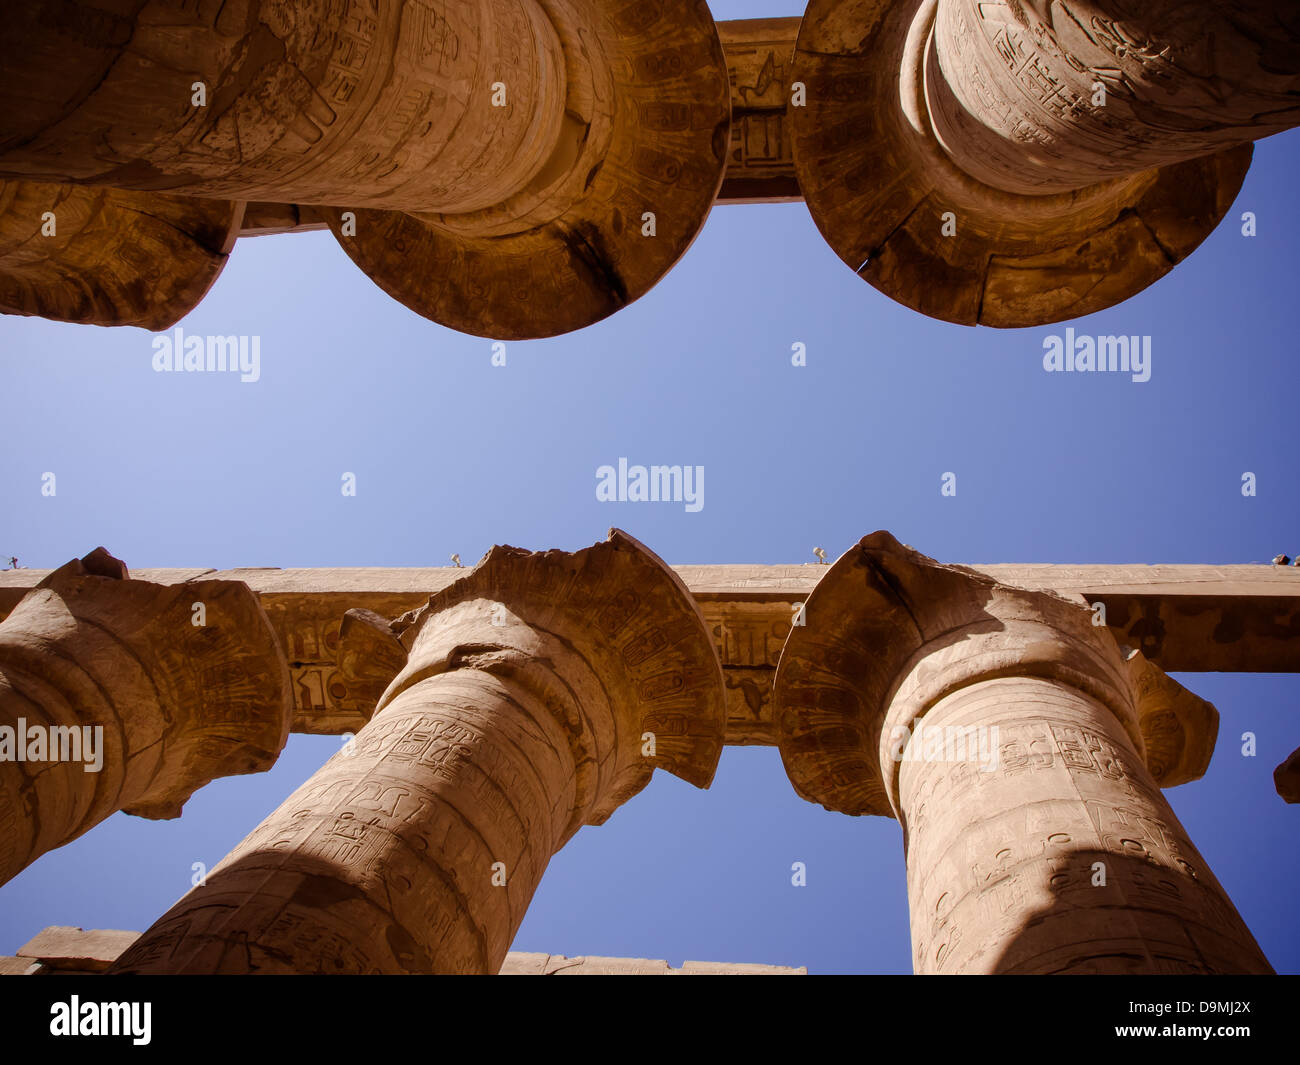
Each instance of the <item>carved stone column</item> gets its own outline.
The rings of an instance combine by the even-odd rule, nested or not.
[[[600,824],[647,783],[656,765],[706,787],[721,753],[726,717],[720,664],[698,608],[674,573],[634,539],[614,530],[607,541],[575,553],[494,548],[472,572],[390,626],[352,613],[341,636],[341,665],[355,683],[364,684],[367,665],[356,652],[363,647],[381,677],[400,667],[350,751],[339,752],[121,957],[114,972],[496,973],[551,856],[584,824]]]
[[[962,324],[1016,327],[1060,321],[1110,307],[1149,286],[1195,249],[1227,212],[1250,164],[1250,141],[1300,124],[1300,28],[1293,10],[1261,0],[1219,5],[1205,0],[1177,4],[1130,0],[900,0],[811,0],[799,32],[792,76],[805,87],[807,105],[790,107],[795,169],[811,213],[825,238],[852,269],[889,297],[933,317]]]
[[[730,112],[726,66],[705,0],[462,0],[436,5],[400,0],[378,4],[259,0],[197,5],[176,0],[147,0],[121,15],[88,3],[41,2],[19,5],[0,44],[0,178],[93,184],[140,191],[321,206],[344,249],[379,286],[417,312],[443,324],[497,339],[554,335],[597,321],[650,289],[688,247],[707,215],[723,178]]]
[[[243,203],[29,181],[0,181],[0,313],[36,316],[65,322],[160,329],[173,325],[197,305],[222,271],[237,237],[243,214]]]
[[[257,597],[239,581],[201,581],[167,586],[128,579],[126,567],[101,548],[55,571],[30,592],[0,625],[0,883],[7,881],[39,856],[74,839],[119,810],[153,819],[174,818],[193,792],[216,777],[262,771],[271,767],[287,739],[291,710],[288,668]]]
[[[1300,125],[1300,11],[1274,0],[1235,0],[1231,3],[1136,0],[1059,0],[1012,4],[1003,0],[939,0],[924,59],[928,109],[937,137],[960,168],[988,185],[1027,194],[1070,191],[1109,178],[1211,154]]]
[[[1270,972],[1269,963],[1167,804],[1153,769],[1176,782],[1203,773],[1214,740],[1213,708],[1180,688],[1134,652],[1124,652],[1082,603],[1004,585],[964,567],[940,565],[878,532],[864,539],[832,567],[806,602],[806,626],[793,628],[780,661],[774,694],[780,748],[798,793],[842,813],[894,816],[903,824],[915,969],[919,973]],[[1171,740],[1180,727],[1199,725],[1203,733]]]

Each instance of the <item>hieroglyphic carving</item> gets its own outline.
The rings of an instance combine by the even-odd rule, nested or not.
[[[807,627],[792,629],[774,683],[775,724],[786,768],[801,796],[845,812],[893,815],[903,823],[916,972],[1268,972],[1270,966],[1179,824],[1146,764],[1143,700],[1177,720],[1182,701],[1152,675],[1160,671],[1117,643],[1082,601],[1002,585],[971,568],[940,565],[881,532],[865,538],[833,566],[806,602]],[[978,745],[952,749],[923,738],[947,733],[980,739]]]
[[[707,785],[721,751],[724,730],[723,677],[702,616],[679,579],[642,545],[615,530],[608,540],[584,551],[530,553],[500,546],[420,606],[388,624],[350,614],[339,646],[374,646],[382,657],[387,636],[397,638],[405,652],[388,660],[399,667],[351,750],[342,749],[118,960],[114,972],[497,972],[550,857],[584,824],[601,824],[661,766],[698,785]]]
[[[70,749],[28,762],[10,752],[0,760],[0,811],[5,811],[0,840],[0,884],[37,857],[79,836],[118,810],[153,818],[176,818],[192,792],[216,777],[264,770],[273,764],[287,738],[289,723],[288,674],[270,623],[254,595],[241,583],[223,580],[167,585],[129,579],[125,566],[101,548],[47,576],[0,624],[0,722],[10,739],[32,729],[48,735],[62,729],[87,738],[69,758]],[[202,623],[195,624],[195,607],[202,607]]]
[[[807,86],[807,106],[789,108],[794,162],[801,190],[821,233],[851,270],[896,301],[941,321],[1008,328],[1060,321],[1111,307],[1147,287],[1193,251],[1219,223],[1244,179],[1252,152],[1248,142],[1300,123],[1294,27],[1271,27],[1263,8],[1238,20],[1239,11],[1207,3],[1197,9],[1215,31],[1190,30],[1185,10],[1124,3],[1126,40],[1167,41],[1187,54],[1176,94],[1149,78],[1137,58],[1118,58],[1086,35],[1090,13],[1105,14],[1090,0],[1034,5],[988,0],[810,0],[800,31],[791,76]],[[1212,70],[1224,74],[1231,101],[1211,101]],[[1145,77],[1139,93],[1124,92]]]
[[[1005,584],[1077,597],[1081,603],[1104,602],[1107,621],[1124,644],[1141,648],[1168,670],[1293,671],[1300,669],[1300,570],[1266,566],[1103,566],[1002,564],[971,567]],[[203,576],[240,580],[258,592],[289,659],[295,703],[293,731],[328,734],[359,731],[367,719],[379,692],[363,707],[341,698],[334,640],[340,618],[353,607],[391,618],[415,607],[458,576],[455,568],[292,570],[266,569],[225,570],[140,570],[141,577],[164,585]],[[675,567],[703,609],[726,672],[728,688],[728,743],[771,743],[767,691],[794,604],[805,600],[827,568],[816,565],[689,565]],[[1153,723],[1147,747],[1157,779],[1167,779],[1155,763],[1173,767],[1175,751],[1193,754],[1185,739],[1205,729],[1181,718],[1179,734]],[[0,571],[0,619],[49,570]]]
[[[1224,14],[1209,7],[1197,17],[1205,22],[1193,30],[1185,16],[1135,5],[1105,6],[1090,0],[1067,0],[1044,9],[998,0],[939,0],[935,16],[934,75],[942,74],[930,96],[935,124],[947,148],[967,171],[994,186],[1018,192],[1058,192],[1144,169],[1206,155],[1296,124],[1300,116],[1293,94],[1298,73],[1277,55],[1262,60],[1264,40],[1272,43],[1282,26],[1259,12]]]
[[[801,197],[794,171],[787,108],[790,102],[791,65],[799,19],[757,19],[718,23],[718,28],[726,58],[731,87],[732,119],[727,167],[719,202],[772,202],[797,199]]]
[[[914,926],[914,960],[918,972],[1167,971],[1268,971],[1243,926],[1119,728],[1108,731],[1108,713],[1081,693],[1057,690],[1044,680],[1004,680],[976,684],[940,703],[926,719],[949,722],[961,716],[1021,737],[1032,756],[961,774],[969,766],[919,762],[904,766],[901,799],[906,812],[909,868],[927,869],[927,876],[909,877],[912,914],[932,916]],[[1091,922],[1083,915],[1094,905],[1109,913],[1130,905],[1142,914],[1141,929]]]

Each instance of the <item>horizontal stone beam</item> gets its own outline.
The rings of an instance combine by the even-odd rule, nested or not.
[[[1300,568],[1262,565],[1097,565],[1005,564],[971,567],[1006,584],[1081,598],[1089,604],[1103,603],[1106,621],[1121,642],[1141,650],[1148,659],[1171,672],[1300,672]],[[302,569],[244,568],[220,571],[200,568],[143,569],[131,571],[134,577],[165,584],[217,579],[243,581],[258,594],[289,660],[294,692],[293,731],[320,734],[355,732],[365,723],[366,714],[342,705],[347,693],[336,660],[340,624],[347,609],[362,608],[390,619],[419,605],[468,571],[454,567]],[[674,566],[701,608],[722,658],[728,701],[727,744],[772,745],[771,681],[795,611],[827,569],[821,565],[730,565]],[[23,569],[0,572],[0,618],[50,571]]]
[[[58,974],[89,975],[103,973],[139,936],[137,932],[112,930],[89,930],[68,926],[52,926],[43,930],[17,951],[17,956],[0,956],[0,975],[35,975]],[[670,967],[666,961],[634,958],[580,956],[576,957],[530,952],[509,952],[500,970],[500,975],[807,975],[807,968],[763,964],[686,961],[679,970]]]
[[[796,17],[722,21],[717,24],[729,75],[732,112],[731,141],[722,185],[716,203],[770,203],[799,201],[803,198],[794,169],[790,128],[787,114],[795,40],[802,19]]]

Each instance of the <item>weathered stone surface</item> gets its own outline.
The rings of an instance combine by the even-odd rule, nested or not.
[[[681,969],[672,969],[666,961],[658,960],[586,956],[572,957],[534,953],[510,952],[500,971],[500,975],[807,975],[807,968],[799,968],[753,964],[685,961]]]
[[[1276,602],[1295,601],[1295,575],[1279,567],[946,566],[874,533],[833,566],[669,567],[619,532],[577,554],[494,548],[474,570],[240,571],[278,611],[281,631],[304,612],[318,628],[285,643],[333,664],[327,688],[345,713],[367,722],[360,734],[112,966],[115,972],[512,972],[542,974],[769,972],[773,968],[541,955],[507,958],[507,947],[551,855],[583,824],[599,824],[661,766],[704,786],[724,743],[777,741],[796,791],[835,810],[896,816],[905,826],[916,967],[920,972],[1269,971],[1267,963],[1158,790],[1203,774],[1218,730],[1214,707],[1183,689],[1103,619],[1116,605],[1156,602],[1155,619],[1217,610],[1224,641],[1262,640],[1266,647],[1294,646]],[[82,577],[126,583],[125,567],[100,550],[79,563]],[[181,593],[210,582],[211,570],[165,571]],[[87,963],[72,945],[45,971],[80,972]],[[19,572],[0,578],[0,604],[38,575]],[[1167,632],[1136,642],[1168,653]]]
[[[1186,10],[1178,8],[1182,26],[1144,9],[1089,25],[1089,33],[1128,52],[1116,66],[1090,69],[1070,52],[1082,43],[1065,4],[1051,8],[1065,46],[1042,27],[1039,13],[1000,2],[972,5],[970,0],[811,0],[799,32],[792,78],[807,85],[807,106],[790,108],[796,174],[815,222],[841,259],[875,288],[926,315],[961,324],[1017,328],[1078,317],[1119,303],[1167,273],[1214,229],[1237,194],[1252,155],[1248,141],[1300,122],[1292,91],[1297,70],[1294,26],[1261,51],[1257,23],[1234,24],[1212,45],[1218,57],[1233,55],[1232,104],[1217,111],[1207,97],[1191,106],[1191,94],[1151,105],[1145,130],[1152,154],[1139,150],[1144,135],[1127,127],[1123,116],[1136,117],[1133,72],[1149,62],[1164,63],[1171,50],[1138,28],[1149,22],[1168,34],[1192,83],[1218,61],[1190,55],[1207,40],[1188,35]],[[1108,105],[1094,107],[1057,81],[1107,80]],[[957,79],[967,99],[985,85],[975,117],[951,106],[940,71]],[[1050,135],[1027,112],[1062,112],[1064,126]],[[1286,104],[1252,121],[1251,107],[1262,95]],[[1063,188],[1052,163],[1069,158],[1074,169]],[[1008,145],[999,155],[980,134],[993,130]],[[1122,150],[1092,135],[1102,127],[1128,145]],[[1025,110],[995,102],[1004,94],[1032,101]],[[990,184],[990,167],[997,167],[1000,184]],[[1093,8],[1084,0],[1068,10]],[[1216,120],[1219,133],[1203,133]]]
[[[903,822],[916,972],[1270,972],[1268,963],[1160,792],[1149,770],[1140,699],[1155,696],[1166,720],[1176,718],[1170,689],[1121,647],[1085,606],[1057,596],[1005,586],[969,568],[941,565],[879,532],[865,538],[833,566],[807,601],[806,625],[793,628],[777,670],[774,698],[782,758],[798,794],[842,813],[892,815]],[[1182,752],[1161,750],[1168,772],[1187,772]]]
[[[1289,803],[1300,803],[1300,747],[1277,766],[1274,772],[1275,787],[1279,795]]]
[[[1245,175],[1251,140],[1296,125],[1300,30],[1265,3],[1152,12],[1138,4],[1074,0],[1041,15],[998,0],[813,0],[805,17],[714,23],[703,0],[623,7],[613,0],[469,0],[440,10],[391,3],[362,14],[318,0],[206,8],[149,0],[129,12],[35,0],[10,20],[0,72],[0,174],[10,186],[95,185],[115,190],[99,196],[64,187],[78,227],[59,242],[31,242],[32,213],[22,204],[0,233],[0,310],[79,321],[159,327],[177,320],[211,283],[229,245],[196,239],[204,211],[179,197],[215,198],[226,238],[238,231],[240,203],[253,201],[246,234],[331,227],[347,254],[386,292],[423,317],[496,340],[557,335],[597,321],[647,292],[687,250],[713,202],[778,202],[806,195],[813,217],[838,254],[870,283],[906,305],[947,321],[1008,327],[1046,323],[1108,307],[1149,285],[1193,250],[1225,214]]]
[[[1139,721],[1145,765],[1158,786],[1165,788],[1199,779],[1207,772],[1217,739],[1219,720],[1218,711],[1212,704],[1190,692],[1135,650],[1122,647]]]
[[[0,957],[0,975],[29,975],[63,973],[93,974],[105,971],[114,960],[139,937],[139,933],[110,930],[85,930],[71,927],[53,926],[43,930],[19,951],[20,957]],[[753,964],[685,961],[681,969],[672,969],[664,961],[586,956],[580,957],[523,952],[508,952],[500,969],[501,975],[807,975],[806,968]]]
[[[718,198],[718,203],[758,203],[785,202],[802,199],[793,165],[788,110],[794,45],[800,18],[772,18],[725,21],[718,23],[718,30],[727,64],[731,91],[731,136],[725,177]]]
[[[685,961],[681,970],[675,970],[683,975],[807,975],[807,967],[792,967],[742,963],[729,963]]]
[[[926,97],[936,136],[963,170],[988,185],[1024,194],[1067,192],[1110,178],[1206,156],[1300,125],[1300,21],[1293,10],[1269,0],[1245,0],[1213,4],[1153,4],[1140,0],[1070,0],[1040,7],[982,0],[938,0],[926,54]]]
[[[101,548],[49,574],[24,597],[0,625],[0,733],[13,747],[0,762],[0,884],[41,855],[77,837],[118,810],[150,818],[176,818],[192,792],[216,777],[264,770],[274,763],[287,738],[290,716],[288,671],[272,629],[255,596],[242,583],[217,580],[165,586],[128,578],[125,566]]]
[[[346,253],[388,294],[420,315],[461,331],[501,340],[552,336],[590,325],[638,298],[656,284],[694,241],[717,195],[723,176],[730,115],[726,68],[714,23],[703,0],[669,0],[654,7],[623,6],[601,1],[551,0],[543,6],[556,40],[550,62],[565,69],[568,82],[551,93],[550,103],[563,113],[545,167],[499,200],[453,211],[431,203],[407,213],[356,210],[356,234],[347,236],[341,212],[327,212],[327,219]]]
[[[105,972],[114,960],[140,936],[138,932],[101,929],[89,930],[68,926],[52,926],[44,929],[17,951],[17,956],[30,962],[36,961],[46,968],[60,971]]]
[[[170,327],[198,304],[223,269],[241,226],[244,205],[225,201],[192,199],[169,195],[22,181],[0,181],[0,313],[36,316],[59,321],[104,325],[132,325],[154,330]]]
[[[471,0],[438,11],[407,4],[376,5],[369,12],[316,0],[208,6],[149,0],[121,12],[38,0],[14,12],[6,39],[0,91],[0,172],[8,177],[74,182],[220,198],[379,206],[416,210],[473,210],[492,204],[542,168],[560,126],[565,76],[548,18],[529,0]],[[507,81],[513,99],[507,107],[492,108],[492,81]],[[206,102],[195,103],[200,83]]]
[[[601,824],[661,766],[701,787],[709,783],[724,742],[723,686],[717,656],[697,607],[673,572],[640,544],[615,530],[605,542],[575,553],[494,548],[479,565],[392,625],[407,656],[354,745],[334,757],[120,958],[114,972],[497,972],[551,855],[584,824]]]
[[[722,180],[729,123],[728,81],[717,32],[704,0],[669,0],[649,7],[606,0],[470,0],[437,8],[392,2],[359,11],[321,0],[198,7],[148,0],[127,14],[50,2],[26,4],[8,26],[0,75],[0,177],[316,206],[351,258],[385,291],[418,313],[451,327],[499,339],[556,335],[597,321],[647,292],[687,249],[705,220]]]
[[[725,58],[730,86],[732,123],[723,181],[716,204],[792,202],[802,199],[794,169],[790,143],[788,115],[790,68],[800,18],[733,19],[716,23]],[[329,228],[320,212],[306,205],[254,202],[247,205],[241,236],[318,230]]]
[[[1300,672],[1300,568],[1256,565],[997,565],[970,567],[1005,584],[1035,590],[1049,590],[1105,610],[1105,620],[1120,644],[1141,650],[1145,658],[1169,671]],[[340,623],[351,608],[389,619],[415,607],[465,572],[450,568],[139,570],[143,578],[165,584],[206,577],[242,581],[257,592],[289,659],[294,691],[293,731],[326,734],[356,732],[367,722],[390,672],[365,680],[356,674],[358,657],[340,649]],[[701,608],[720,655],[727,685],[727,744],[775,744],[770,697],[772,677],[793,616],[827,568],[810,565],[688,565],[674,567]],[[0,571],[0,617],[49,570]],[[1167,736],[1165,741],[1209,755],[1204,741]]]

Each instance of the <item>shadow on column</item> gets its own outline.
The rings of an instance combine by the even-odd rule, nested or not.
[[[1048,885],[1050,903],[1031,912],[1018,932],[987,971],[1002,974],[1182,974],[1271,973],[1238,915],[1202,884],[1192,867],[1172,869],[1142,857],[1118,855],[1091,848],[1064,852],[1052,861]],[[983,894],[991,905],[1014,903],[1022,890],[1014,868],[991,876]],[[1216,957],[1240,962],[1229,967],[1209,960]],[[1219,932],[1215,928],[1240,929],[1240,937]],[[947,942],[936,948],[940,967]]]

